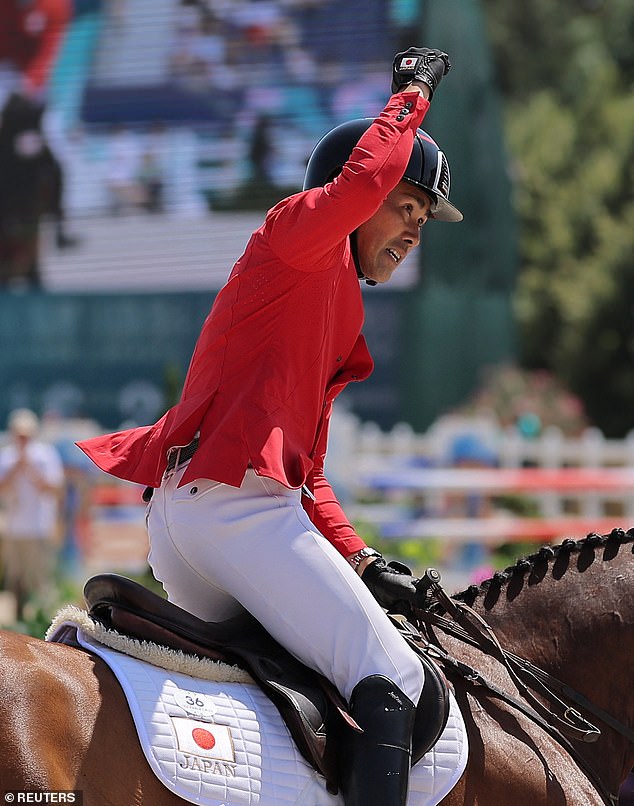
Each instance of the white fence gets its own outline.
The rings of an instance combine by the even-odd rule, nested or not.
[[[335,460],[327,467],[332,480],[343,489],[351,518],[374,524],[385,537],[440,537],[451,542],[462,543],[474,541],[493,543],[529,539],[544,541],[567,536],[580,537],[589,532],[605,532],[615,527],[634,527],[634,432],[623,440],[606,439],[598,429],[589,429],[576,438],[567,437],[557,428],[548,428],[538,437],[530,440],[489,420],[470,420],[448,416],[420,435],[403,423],[386,433],[373,424],[363,424],[346,413],[335,420],[330,438]],[[450,458],[453,440],[467,434],[475,436],[491,457],[495,456],[495,467],[452,466]],[[501,495],[529,501],[535,511],[531,518],[516,514],[498,503]],[[478,498],[495,502],[478,513],[454,506],[460,498],[471,503]]]
[[[567,437],[557,427],[547,427],[539,437],[531,439],[524,438],[514,429],[502,429],[490,420],[446,417],[442,419],[427,432],[418,435],[408,424],[400,423],[390,431],[382,431],[375,423],[362,423],[345,413],[346,427],[353,430],[356,442],[355,454],[362,463],[373,463],[387,457],[401,459],[415,457],[426,458],[438,466],[446,465],[446,458],[451,440],[458,435],[468,433],[476,436],[497,455],[499,467],[522,467],[529,463],[539,467],[634,467],[634,430],[624,440],[606,439],[598,428],[588,428],[578,437]]]

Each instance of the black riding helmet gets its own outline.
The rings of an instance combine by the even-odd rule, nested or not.
[[[449,201],[450,173],[447,159],[433,139],[423,129],[417,129],[410,159],[402,178],[424,190],[432,201],[431,218],[442,221],[457,222],[463,219],[462,213]],[[329,131],[316,145],[309,159],[306,170],[303,188],[304,190],[325,185],[339,173],[360,138],[373,122],[373,118],[363,118],[346,122]]]

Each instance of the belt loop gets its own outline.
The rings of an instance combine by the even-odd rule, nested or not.
[[[198,433],[191,442],[185,446],[173,446],[168,450],[166,460],[166,474],[192,458],[198,447],[199,441]]]
[[[181,448],[174,446],[168,450],[167,455],[167,461],[165,473],[165,477],[168,478],[177,467]]]
[[[302,494],[309,498],[310,499],[315,503],[316,499],[314,495],[311,491],[307,486],[305,483],[303,486],[302,484],[301,490]]]

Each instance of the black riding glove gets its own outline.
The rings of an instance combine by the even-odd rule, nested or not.
[[[389,609],[402,601],[410,605],[415,601],[417,594],[415,586],[415,579],[408,568],[403,564],[396,562],[387,563],[383,557],[379,556],[376,560],[368,564],[362,573],[361,578],[382,607]]]
[[[402,87],[413,81],[421,81],[427,84],[430,90],[429,100],[431,100],[434,92],[444,75],[448,73],[451,68],[448,54],[436,49],[410,47],[407,51],[397,53],[393,61],[391,90],[393,94]]]

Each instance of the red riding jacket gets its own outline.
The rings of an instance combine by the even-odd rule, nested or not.
[[[239,487],[248,466],[292,488],[311,486],[316,500],[305,505],[316,527],[346,556],[365,546],[348,521],[323,473],[328,427],[334,399],[349,382],[363,380],[374,367],[361,331],[364,318],[362,296],[351,251],[349,234],[372,216],[402,177],[410,157],[415,132],[429,105],[418,93],[402,93],[392,97],[381,114],[362,137],[339,176],[323,188],[312,189],[284,199],[269,211],[262,226],[253,234],[242,257],[236,263],[224,288],[218,293],[195,348],[179,403],[153,425],[101,436],[78,444],[103,471],[149,486],[159,487],[169,447],[186,445],[200,431],[200,443],[182,479],[182,485],[202,476]],[[412,113],[401,114],[410,100]]]

